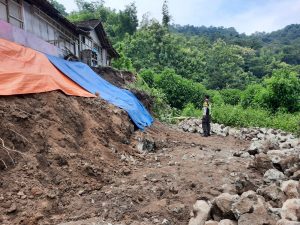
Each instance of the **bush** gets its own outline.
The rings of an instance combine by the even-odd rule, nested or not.
[[[264,83],[266,87],[267,93],[263,98],[262,101],[266,103],[269,109],[274,112],[281,108],[285,109],[289,112],[295,112],[300,111],[300,80],[297,76],[297,73],[292,71],[286,68],[285,69],[281,69],[273,71],[272,77],[265,79]]]
[[[187,117],[201,117],[202,115],[202,110],[196,108],[193,103],[188,103],[184,108],[182,111],[181,115]]]
[[[261,94],[265,91],[263,86],[259,84],[250,84],[252,85],[248,85],[246,89],[242,92],[241,97],[240,103],[244,108],[251,107],[260,107],[258,106],[262,105]]]
[[[263,109],[249,108],[245,109],[239,105],[238,106],[226,105],[219,105],[212,108],[212,114],[213,122],[220,123],[230,126],[245,127],[263,127],[281,129],[290,132],[297,133],[299,129],[300,113],[293,114],[289,113],[284,113],[280,112],[275,114]]]
[[[208,90],[206,93],[210,96],[210,100],[213,106],[214,105],[223,105],[224,103],[223,97],[222,96],[219,91],[215,90]]]
[[[141,71],[140,71],[139,75],[140,75],[142,79],[143,77],[143,80],[147,83],[149,87],[153,87],[154,86],[154,82],[155,72],[153,70],[149,69],[145,69]]]
[[[162,89],[166,96],[170,105],[178,109],[182,109],[187,103],[191,102],[197,106],[201,106],[206,91],[203,85],[184,78],[176,74],[175,74],[174,70],[169,69],[165,69],[155,80],[155,85],[157,88]]]
[[[223,99],[225,104],[235,105],[239,104],[239,103],[241,99],[241,97],[242,91],[238,89],[224,89],[220,91],[220,93]]]

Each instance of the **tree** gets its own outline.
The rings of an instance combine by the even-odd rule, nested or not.
[[[68,14],[68,12],[67,14],[66,9],[64,5],[59,3],[59,2],[56,1],[58,0],[49,0],[49,4],[50,2],[55,8],[56,9],[62,14],[60,15],[67,16]]]
[[[212,48],[208,51],[207,56],[207,75],[205,83],[207,87],[213,89],[236,88],[244,88],[246,84],[248,84],[250,80],[250,74],[245,72],[243,68],[245,62],[243,56],[246,54],[251,53],[250,49],[240,47],[240,46],[226,44],[224,41],[219,39],[218,41],[213,44]]]
[[[123,37],[127,33],[131,35],[136,31],[138,26],[138,22],[137,11],[135,3],[132,3],[126,6],[124,11],[120,11],[119,14],[120,31]]]
[[[168,27],[171,19],[171,17],[169,13],[168,2],[167,0],[164,0],[162,8],[162,23],[164,27]]]

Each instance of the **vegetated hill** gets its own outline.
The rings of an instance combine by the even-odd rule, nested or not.
[[[261,32],[257,32],[251,35],[241,34],[236,31],[233,27],[228,28],[220,27],[209,27],[201,26],[199,27],[191,25],[187,25],[183,26],[175,24],[171,26],[171,31],[183,34],[189,36],[203,36],[207,38],[211,41],[215,41],[218,39],[222,39],[228,43],[233,44],[237,44],[241,46],[254,48],[255,49],[259,49],[263,47],[267,47],[272,49],[273,53],[282,55],[282,60],[289,64],[300,64],[300,24],[293,24],[289,25],[282,29],[269,33]]]

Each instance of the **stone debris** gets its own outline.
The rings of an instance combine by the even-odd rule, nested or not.
[[[293,198],[295,199],[289,199],[284,202],[282,207],[281,216],[282,219],[286,219],[287,220],[299,222],[300,220],[300,199],[299,199]]]
[[[193,210],[191,214],[192,218],[190,220],[188,225],[205,225],[205,223],[209,216],[210,210],[211,212],[211,207],[206,201],[202,200],[197,200],[195,204],[193,206]]]

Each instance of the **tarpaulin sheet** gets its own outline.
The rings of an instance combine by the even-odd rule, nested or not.
[[[11,95],[35,93],[48,92],[48,91],[59,90],[63,91],[65,94],[70,95],[86,97],[94,97],[96,96],[85,90],[62,73],[49,61],[45,55],[29,48],[24,47],[15,43],[0,38],[0,95]]]
[[[112,104],[113,104],[127,111],[130,117],[137,126],[139,128],[143,130],[145,126],[149,126],[154,122],[150,114],[136,97],[130,91],[116,87],[105,80],[98,75],[87,65],[83,63],[79,62],[73,62],[67,61],[57,57],[48,55],[48,59],[62,72],[75,82],[88,91],[94,94],[97,92],[100,94],[100,97]]]

